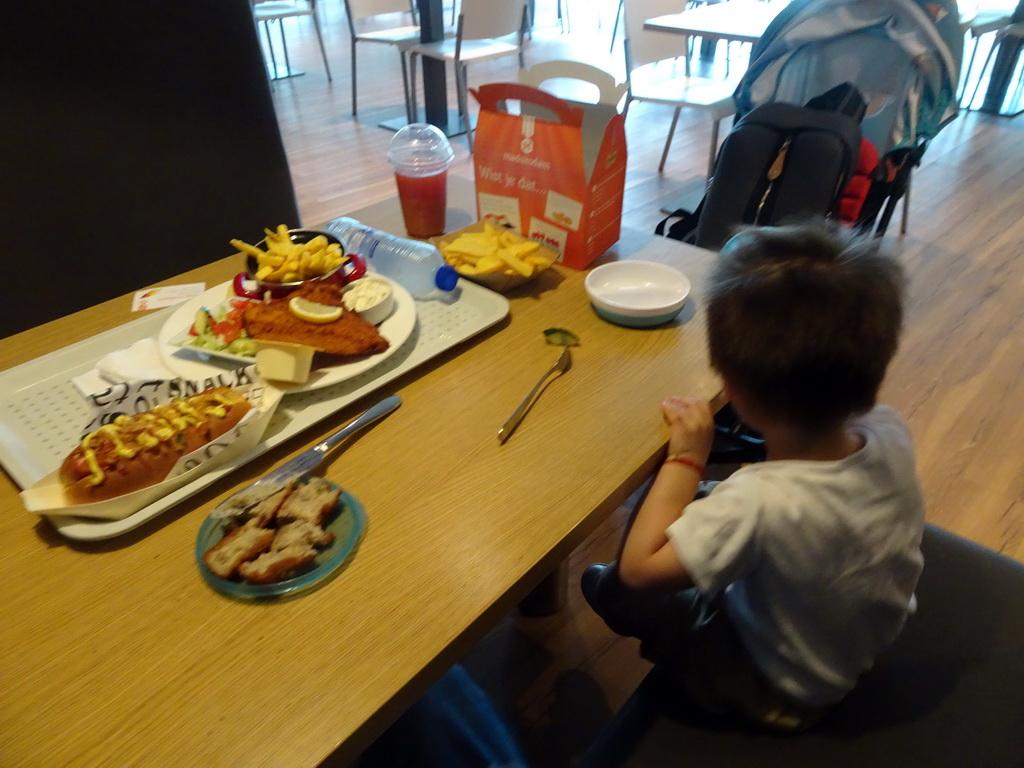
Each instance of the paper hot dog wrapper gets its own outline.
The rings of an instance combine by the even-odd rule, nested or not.
[[[186,397],[216,386],[229,386],[245,394],[253,407],[233,429],[210,443],[179,459],[165,480],[155,485],[108,500],[89,504],[67,504],[59,477],[59,468],[20,493],[25,510],[43,515],[54,514],[120,520],[254,447],[262,437],[283,394],[281,390],[258,377],[254,365],[201,381],[167,380],[120,383],[88,396],[95,414],[82,433],[83,437],[120,415],[143,412],[179,397]]]

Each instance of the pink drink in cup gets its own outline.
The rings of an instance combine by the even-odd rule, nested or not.
[[[446,222],[446,189],[447,169],[429,176],[408,176],[396,169],[395,176],[405,224],[407,232],[411,237],[426,238],[444,234]]]
[[[445,230],[447,197],[446,192],[447,170],[455,155],[448,140],[440,130],[430,124],[414,123],[404,127],[393,137],[387,157],[394,168],[397,186],[407,232],[411,237],[426,238],[443,234]]]

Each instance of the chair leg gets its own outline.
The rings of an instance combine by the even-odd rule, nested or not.
[[[707,183],[710,184],[714,171],[718,142],[720,125],[721,119],[713,119],[712,125],[709,160],[707,175]]]
[[[909,209],[911,189],[912,171],[910,171],[907,176],[906,185],[903,197],[903,205],[901,215],[901,226],[900,231],[901,237],[907,233],[909,214]]]
[[[417,92],[417,78],[416,76],[418,55],[414,52],[410,52],[408,64],[409,68],[409,89],[408,93],[409,105],[409,109],[412,115],[418,115]]]
[[[410,86],[407,59],[405,54],[402,50],[398,50],[401,62],[401,66],[403,81],[403,92],[408,123],[416,122],[416,117],[410,99]]]
[[[263,26],[267,42],[267,48],[270,55],[270,79],[272,80],[277,79],[277,71],[276,58],[272,39],[269,27],[269,21],[264,21]]]
[[[658,168],[658,172],[663,172],[666,162],[669,149],[679,117],[681,111],[681,107],[676,107],[673,116],[668,134]]]
[[[997,34],[987,55],[978,79],[976,83],[970,99],[968,102],[968,110],[974,102],[988,66],[1001,38],[998,34]]]
[[[467,82],[468,78],[467,67],[459,62],[455,63],[456,84],[460,114],[461,114],[465,127],[465,131],[469,152],[473,153],[473,134],[468,107],[468,86]]]
[[[1024,74],[1018,79],[1017,86],[1012,99],[1014,103],[1019,102],[1021,95],[1024,90]]]
[[[618,6],[613,27],[611,42],[609,50],[610,54],[614,50],[615,40],[623,9],[624,0],[619,0]]]
[[[286,76],[291,76],[292,72],[290,64],[288,49],[284,29],[284,19],[278,20],[279,25],[279,29],[285,64]]]
[[[352,116],[357,116],[357,67],[356,42],[354,35],[351,44],[351,92],[352,108],[351,112]]]
[[[966,68],[962,69],[962,81],[960,91],[957,97],[958,102],[962,102],[965,95],[970,75],[977,50],[979,40],[976,36],[973,40],[972,52]],[[966,106],[969,108],[969,104]]]
[[[319,44],[327,78],[329,82],[334,82],[330,71],[327,57],[322,36],[321,30],[317,16],[315,12],[311,16]]]

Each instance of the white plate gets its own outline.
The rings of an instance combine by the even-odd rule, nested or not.
[[[179,306],[165,323],[158,336],[160,351],[168,367],[181,377],[199,380],[245,364],[251,364],[254,359],[197,348],[177,346],[174,342],[190,329],[196,313],[201,307],[215,305],[229,297],[232,283],[228,281],[211,289]],[[289,392],[310,391],[330,386],[357,376],[374,367],[395,353],[412,334],[417,322],[415,301],[406,289],[392,280],[382,276],[376,276],[389,283],[395,298],[395,310],[378,328],[381,334],[389,343],[389,348],[381,353],[361,358],[353,362],[315,369],[306,384],[283,386]]]

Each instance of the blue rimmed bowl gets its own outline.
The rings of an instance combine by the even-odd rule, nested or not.
[[[622,326],[638,328],[662,325],[674,319],[685,305],[691,290],[690,280],[681,272],[667,265],[655,262],[638,260],[624,260],[609,263],[593,269],[585,279],[585,289],[596,313],[608,322]]]
[[[215,590],[235,599],[262,599],[298,595],[323,584],[347,561],[355,549],[366,527],[366,515],[362,504],[350,494],[342,490],[336,506],[328,517],[324,527],[335,535],[333,542],[320,552],[308,568],[284,580],[268,584],[251,584],[235,579],[224,579],[211,572],[204,562],[203,555],[227,534],[230,522],[227,518],[208,517],[200,527],[195,547],[195,559],[202,577]],[[338,488],[332,482],[329,487]]]

